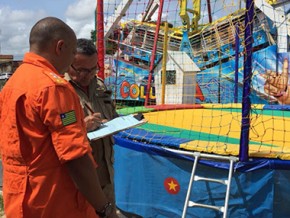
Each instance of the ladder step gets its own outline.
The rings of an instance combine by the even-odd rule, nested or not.
[[[211,209],[216,210],[222,212],[224,212],[224,206],[218,206],[203,204],[198,203],[191,201],[188,202],[188,207],[199,207]]]
[[[200,207],[208,209],[211,209],[219,211],[223,213],[223,218],[227,218],[227,213],[229,202],[230,189],[233,171],[234,169],[234,162],[236,162],[240,160],[236,157],[230,156],[223,156],[210,154],[206,154],[197,152],[192,152],[182,151],[165,148],[166,150],[173,151],[176,153],[193,156],[194,158],[194,162],[192,168],[191,174],[188,187],[184,206],[182,214],[182,218],[186,218],[187,208],[190,207]],[[226,187],[225,197],[223,206],[219,206],[204,204],[197,203],[189,200],[190,194],[191,194],[192,186],[193,181],[200,181],[198,180],[202,180],[206,181],[219,183],[225,185]],[[228,161],[230,162],[228,170],[228,176],[225,180],[206,177],[202,177],[195,175],[195,173],[198,163],[200,159],[212,159],[216,161]]]
[[[228,184],[228,180],[224,180],[211,178],[196,176],[194,176],[194,181],[206,181],[220,183],[224,185],[227,185]]]

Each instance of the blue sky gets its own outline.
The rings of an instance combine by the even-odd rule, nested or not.
[[[24,54],[29,48],[28,41],[29,33],[31,28],[38,20],[47,16],[54,16],[63,20],[75,30],[77,37],[90,37],[90,33],[94,28],[94,24],[95,20],[94,16],[94,12],[97,0],[0,0],[0,54],[13,54],[15,60],[21,60]],[[165,3],[163,13],[168,20],[174,24],[180,20],[178,13],[179,9],[177,4],[177,0],[165,0]],[[124,19],[137,18],[140,13],[145,10],[149,0],[134,0]],[[108,14],[113,13],[115,9],[122,0],[104,0],[104,19],[108,18]],[[224,11],[225,9],[223,4],[219,4],[220,10]],[[234,2],[238,0],[227,0],[226,1]],[[217,2],[223,0],[212,0]],[[191,1],[188,2],[190,8]],[[213,5],[216,9],[217,4]]]
[[[29,49],[28,40],[30,29],[39,19],[49,16],[54,16],[63,20],[75,30],[77,37],[84,37],[89,38],[91,30],[93,30],[95,26],[94,10],[95,10],[97,0],[0,0],[0,54],[13,54],[15,60],[21,60],[24,54]],[[170,22],[176,26],[180,22],[178,0],[165,0],[163,11],[163,15]],[[231,9],[237,9],[237,3],[240,0],[211,0],[212,4],[213,17],[215,18],[221,14],[232,11]],[[145,10],[149,0],[134,0],[131,6],[123,20],[135,19]],[[104,0],[104,14],[105,24],[109,14],[112,14],[122,0]],[[201,4],[202,16],[200,22],[208,22],[207,8],[205,4]],[[188,0],[188,7],[192,8],[192,1]]]
[[[75,30],[77,37],[90,37],[90,32],[94,27],[94,12],[96,4],[96,0],[48,0],[44,1],[38,0],[0,0],[0,54],[12,54],[16,60],[22,59],[24,53],[29,50],[28,39],[30,30],[36,21],[47,16],[54,16],[63,20]]]
[[[69,0],[51,0],[47,1],[33,0],[1,0],[0,5],[1,6],[9,6],[14,10],[33,10],[33,11],[42,9],[46,11],[48,13],[55,16],[59,17],[63,17],[63,15],[66,10],[70,4],[74,2],[75,1]]]

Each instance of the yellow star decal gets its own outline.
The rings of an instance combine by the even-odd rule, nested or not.
[[[169,184],[168,182],[169,188],[169,190],[173,190],[176,191],[176,186],[177,186],[179,185],[173,182],[175,181],[171,180]]]

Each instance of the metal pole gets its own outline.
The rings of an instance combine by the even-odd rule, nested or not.
[[[244,83],[243,88],[242,107],[242,111],[241,132],[241,136],[239,156],[240,161],[244,162],[248,161],[249,151],[249,139],[250,121],[251,103],[250,96],[251,90],[252,66],[252,43],[253,39],[252,35],[253,31],[254,6],[254,0],[247,0],[246,3],[245,28],[246,26],[245,33],[245,44],[244,67]]]
[[[239,50],[240,46],[239,33],[239,27],[238,23],[235,27],[235,34],[236,32],[235,37],[235,75],[234,92],[234,103],[237,103],[238,101],[238,80],[239,64]]]
[[[165,93],[166,77],[166,72],[167,56],[167,45],[168,39],[167,41],[168,37],[168,22],[165,22],[165,27],[164,32],[165,30],[164,38],[163,51],[162,68],[162,93],[161,104],[165,104]]]
[[[149,99],[149,95],[151,88],[151,83],[154,66],[155,59],[157,47],[158,37],[160,28],[162,12],[163,10],[164,0],[160,0],[159,10],[158,13],[158,17],[156,25],[156,29],[154,38],[154,42],[151,59],[150,60],[150,64],[148,80],[146,91],[145,104],[146,107],[148,104]]]
[[[98,76],[103,79],[104,79],[104,59],[105,54],[104,39],[104,19],[103,14],[104,16],[103,9],[103,0],[97,0],[97,6],[96,11],[97,15],[96,30],[96,44],[98,52],[98,60],[97,60],[100,67],[100,69],[98,73]]]

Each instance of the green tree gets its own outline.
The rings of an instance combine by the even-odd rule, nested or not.
[[[96,31],[95,30],[91,30],[91,39],[95,44],[96,42]]]

